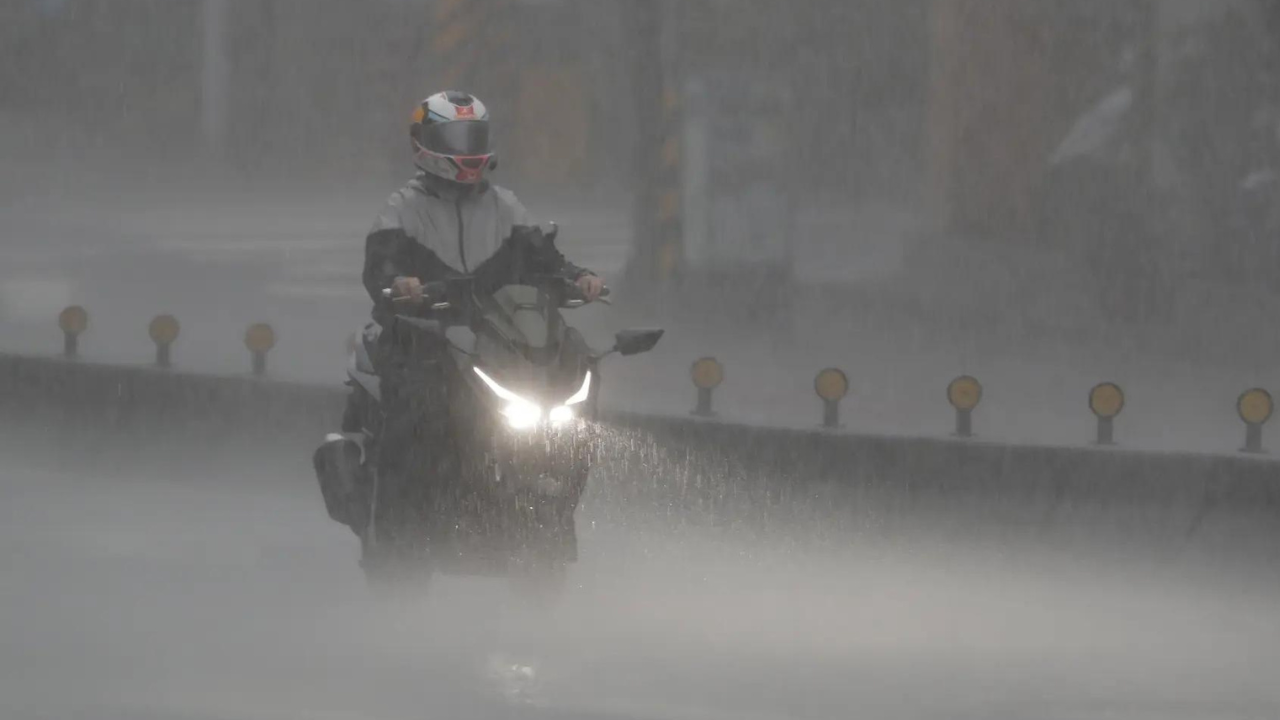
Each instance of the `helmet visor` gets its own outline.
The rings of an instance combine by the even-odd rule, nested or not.
[[[427,125],[422,128],[421,138],[422,146],[434,153],[452,156],[473,156],[489,154],[489,126],[487,121],[475,121],[453,121]]]

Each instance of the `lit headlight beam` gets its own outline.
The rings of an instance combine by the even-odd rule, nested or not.
[[[540,406],[504,388],[480,369],[473,366],[475,372],[497,397],[508,404],[500,411],[513,429],[526,429],[535,426],[542,418],[542,410]]]
[[[501,399],[512,403],[532,406],[537,407],[537,404],[530,401],[508,390],[500,385],[485,373],[478,367],[473,367],[474,371],[491,390]]]
[[[521,429],[533,426],[541,420],[543,412],[541,406],[503,387],[478,367],[473,366],[473,370],[498,398],[509,404],[501,411],[513,428]],[[547,419],[557,425],[572,420],[575,416],[572,406],[585,402],[589,398],[591,382],[591,372],[587,370],[581,386],[564,404],[551,409]]]
[[[585,374],[582,386],[576,393],[564,402],[564,406],[570,406],[581,403],[587,400],[589,396],[592,376],[589,369]]]

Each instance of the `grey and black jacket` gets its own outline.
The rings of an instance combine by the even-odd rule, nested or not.
[[[522,275],[561,275],[572,281],[591,272],[568,262],[511,191],[485,183],[475,186],[461,186],[421,174],[391,195],[376,220],[367,238],[363,282],[375,305],[374,319],[385,326],[390,314],[382,293],[397,276],[416,277],[426,283],[460,275],[482,275],[499,283],[517,281]]]

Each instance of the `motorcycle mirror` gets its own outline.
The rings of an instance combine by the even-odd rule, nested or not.
[[[624,356],[633,355],[646,352],[652,349],[664,334],[664,330],[659,328],[624,329],[616,334],[614,350]]]

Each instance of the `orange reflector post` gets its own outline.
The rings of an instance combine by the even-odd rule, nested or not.
[[[972,437],[972,412],[981,401],[983,389],[981,383],[973,377],[968,375],[961,375],[952,380],[948,385],[946,392],[948,401],[955,410],[955,436],[965,438]]]
[[[88,321],[87,311],[82,306],[72,305],[62,310],[58,318],[58,324],[64,335],[64,356],[68,358],[74,358],[78,356],[78,336],[87,329]]]
[[[844,372],[837,368],[825,368],[817,373],[814,380],[814,391],[823,402],[824,409],[823,420],[823,426],[827,428],[834,428],[839,426],[839,403],[847,395],[849,388],[848,378]]]
[[[1118,416],[1125,406],[1125,395],[1120,386],[1113,382],[1104,382],[1096,385],[1090,390],[1088,402],[1088,406],[1097,419],[1097,426],[1096,445],[1114,445],[1114,418]]]
[[[246,348],[250,350],[252,357],[254,375],[263,376],[266,371],[266,355],[274,346],[276,342],[276,336],[271,326],[265,323],[256,323],[247,329],[244,340]]]
[[[712,408],[712,391],[722,383],[724,375],[723,367],[714,357],[704,357],[695,361],[691,368],[691,378],[698,392],[697,403],[693,412],[694,416],[711,417],[715,414]]]
[[[176,318],[169,314],[161,314],[152,319],[149,325],[149,334],[156,347],[156,366],[167,368],[171,366],[170,348],[180,334],[180,326]]]
[[[1237,401],[1237,411],[1239,416],[1246,424],[1246,440],[1241,452],[1254,453],[1263,453],[1262,442],[1262,427],[1270,418],[1273,413],[1274,407],[1273,398],[1267,390],[1260,388],[1252,388],[1241,394]]]

